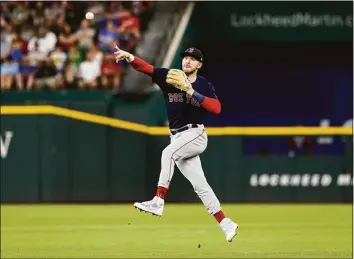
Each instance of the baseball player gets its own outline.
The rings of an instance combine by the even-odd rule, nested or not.
[[[157,216],[163,216],[164,200],[169,188],[174,172],[175,164],[179,168],[181,172],[190,182],[209,213],[215,217],[228,242],[232,241],[238,229],[238,225],[224,215],[219,201],[206,179],[202,167],[199,155],[206,149],[208,140],[203,121],[207,112],[218,115],[221,111],[221,105],[216,95],[213,85],[204,78],[197,74],[198,70],[202,67],[203,57],[201,51],[196,48],[189,48],[181,54],[183,70],[162,68],[152,66],[141,59],[115,46],[117,51],[115,53],[116,61],[125,60],[136,70],[145,74],[151,77],[153,82],[157,84],[162,90],[164,97],[168,114],[170,134],[170,144],[163,150],[161,160],[161,169],[155,197],[151,201],[137,202],[133,205],[138,209]]]

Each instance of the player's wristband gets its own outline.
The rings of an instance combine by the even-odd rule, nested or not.
[[[201,103],[205,100],[203,99],[206,97],[201,94],[195,91],[194,92],[192,96],[192,97],[198,101],[200,103]]]

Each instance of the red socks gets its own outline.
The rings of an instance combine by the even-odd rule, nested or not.
[[[214,215],[215,219],[218,221],[219,224],[225,217],[224,213],[220,210],[220,211],[215,214]]]
[[[164,199],[167,193],[168,189],[164,187],[158,186],[156,194],[156,196],[161,197],[159,198]]]
[[[155,197],[156,196],[162,198],[160,199],[165,199],[165,197],[168,191],[168,189],[164,187],[158,186],[156,193]],[[217,220],[219,224],[225,217],[224,213],[220,210],[220,211],[216,213],[213,215],[216,220]]]

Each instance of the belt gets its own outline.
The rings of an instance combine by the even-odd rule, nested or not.
[[[190,124],[186,125],[180,128],[176,129],[171,129],[170,131],[172,135],[174,135],[180,132],[182,132],[191,128],[198,128],[198,125],[196,124]]]

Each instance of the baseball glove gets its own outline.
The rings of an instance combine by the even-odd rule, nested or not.
[[[182,70],[174,69],[170,69],[167,74],[166,82],[183,91],[187,91],[186,92],[192,88],[191,84],[184,72]]]

